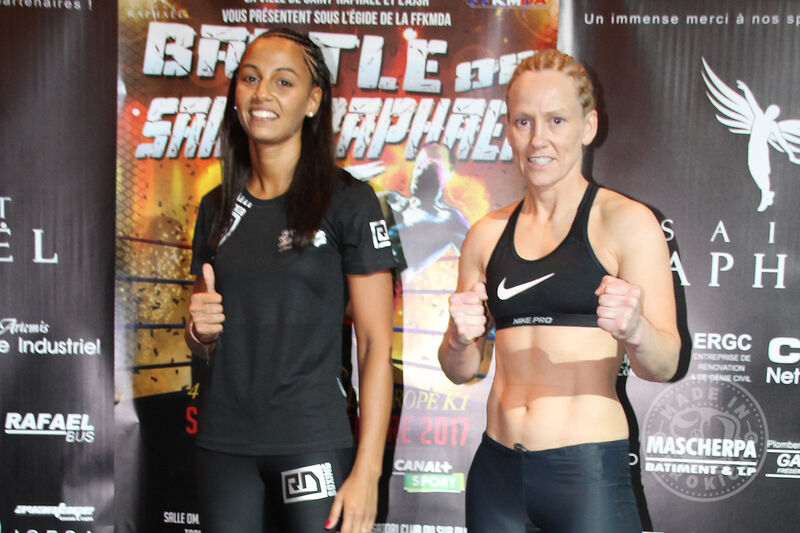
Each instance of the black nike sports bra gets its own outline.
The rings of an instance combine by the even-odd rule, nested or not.
[[[587,230],[589,212],[599,186],[590,182],[584,194],[567,237],[549,254],[537,260],[526,260],[518,255],[514,246],[514,232],[523,201],[514,210],[488,262],[486,273],[487,280],[488,306],[496,325],[496,329],[528,325],[550,325],[596,327],[598,298],[594,293],[606,272],[594,253],[589,242]]]

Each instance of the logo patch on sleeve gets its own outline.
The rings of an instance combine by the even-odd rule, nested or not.
[[[391,243],[386,223],[383,219],[376,221],[371,221],[370,224],[374,248],[378,249],[391,246]]]

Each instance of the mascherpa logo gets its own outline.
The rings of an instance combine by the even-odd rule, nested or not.
[[[707,88],[706,94],[718,113],[715,118],[728,128],[731,133],[749,135],[747,162],[748,169],[761,194],[761,199],[756,211],[763,212],[774,203],[775,193],[771,188],[770,175],[770,145],[779,152],[786,154],[791,162],[800,165],[800,120],[776,120],[781,110],[775,103],[762,109],[750,88],[742,80],[737,80],[736,84],[741,93],[731,88],[714,73],[704,58],[701,58],[703,65],[702,77]]]
[[[749,484],[763,465],[766,457],[767,435],[766,419],[760,406],[749,392],[736,383],[720,382],[712,385],[686,381],[665,389],[656,399],[648,412],[644,426],[643,470],[652,474],[669,491],[685,499],[696,501],[712,501],[724,499],[737,493]]]

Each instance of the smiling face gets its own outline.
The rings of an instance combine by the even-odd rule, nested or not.
[[[303,122],[309,113],[316,113],[322,96],[321,88],[313,85],[302,47],[288,39],[275,36],[259,38],[246,49],[239,66],[235,94],[235,100],[239,120],[251,143],[276,144],[287,142],[299,142]]]
[[[597,113],[593,108],[585,114],[578,97],[578,88],[571,77],[557,70],[525,71],[515,78],[508,90],[508,123],[506,135],[512,150],[514,161],[522,175],[532,187],[545,187],[553,185],[568,177],[580,176],[583,147],[592,141],[597,131]]]

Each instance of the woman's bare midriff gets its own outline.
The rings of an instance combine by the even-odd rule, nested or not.
[[[607,333],[598,328],[547,326],[525,326],[497,330],[495,349],[496,364],[494,380],[487,404],[487,435],[509,448],[519,443],[529,450],[541,450],[592,442],[604,442],[628,438],[628,422],[615,390],[622,355],[618,343]]]

